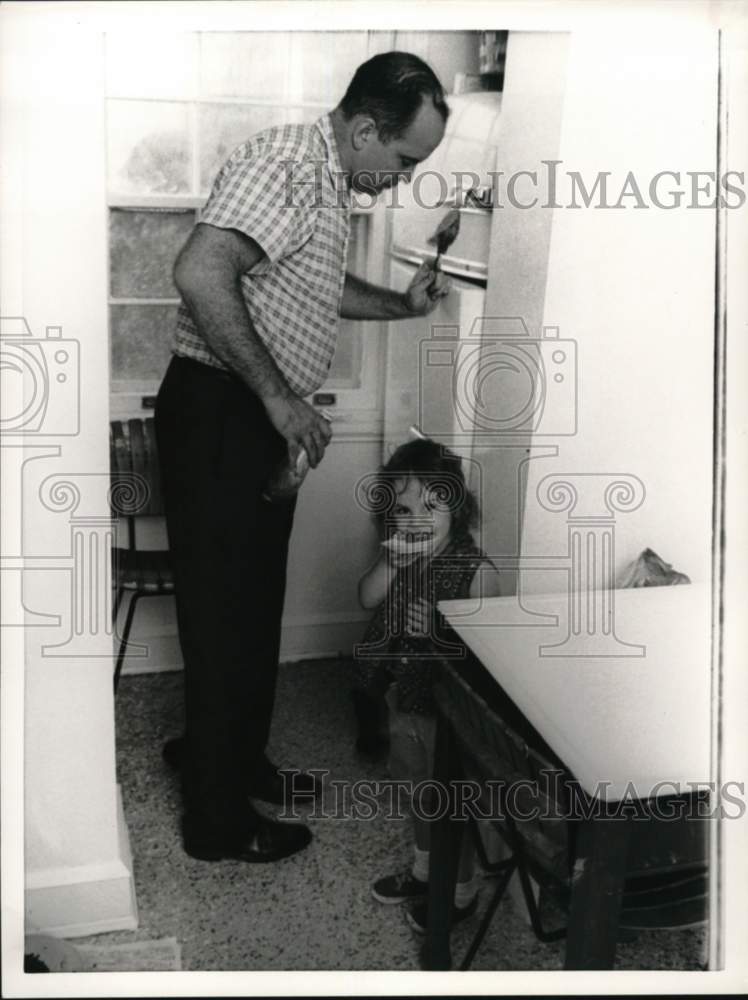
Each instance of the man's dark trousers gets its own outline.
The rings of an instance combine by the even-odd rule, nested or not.
[[[183,767],[184,835],[193,843],[221,843],[245,836],[252,829],[254,815],[247,792],[263,757],[269,731],[275,693],[288,548],[295,503],[270,504],[261,494],[270,472],[286,453],[286,443],[271,424],[260,401],[237,377],[192,360],[174,357],[159,391],[155,414],[169,542],[175,578],[178,627],[184,663],[186,755]]]

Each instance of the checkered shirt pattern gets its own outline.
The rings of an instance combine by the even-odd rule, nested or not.
[[[266,256],[241,278],[241,288],[253,325],[293,391],[302,396],[316,391],[326,380],[335,350],[345,275],[350,227],[350,204],[329,114],[310,125],[284,125],[260,132],[236,149],[220,171],[199,221],[221,228],[236,229],[257,241]],[[174,353],[226,371],[226,367],[210,349],[182,302],[178,314]]]

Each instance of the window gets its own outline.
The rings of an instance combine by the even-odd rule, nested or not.
[[[272,124],[312,121],[336,105],[357,66],[376,52],[405,47],[427,58],[445,82],[450,82],[456,69],[471,68],[466,53],[478,50],[465,33],[358,32],[200,32],[142,35],[111,33],[105,39],[106,66],[110,285],[109,291],[112,394],[120,400],[119,410],[139,409],[141,396],[155,393],[169,359],[178,299],[171,277],[173,261],[198,218],[217,171],[232,150],[251,134]],[[342,321],[336,354],[326,389],[335,392],[340,408],[377,410],[379,399],[379,339],[372,325]],[[385,281],[385,213],[376,209],[353,216],[349,256],[349,269],[370,280]]]

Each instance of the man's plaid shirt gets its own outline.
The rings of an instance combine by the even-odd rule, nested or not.
[[[326,380],[336,344],[350,230],[348,195],[329,114],[310,125],[288,125],[261,131],[235,150],[218,175],[200,221],[221,228],[236,229],[255,240],[267,255],[241,278],[242,291],[253,325],[293,391],[304,396],[318,389]],[[174,353],[226,370],[200,334],[183,302],[179,307]]]

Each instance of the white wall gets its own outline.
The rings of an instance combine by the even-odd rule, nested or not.
[[[357,593],[358,581],[374,559],[378,543],[374,526],[369,513],[361,508],[355,498],[356,482],[377,468],[381,459],[381,433],[348,433],[339,425],[334,428],[334,437],[319,468],[310,472],[300,494],[291,541],[283,622],[281,659],[293,659],[309,655],[336,654],[350,655],[353,644],[359,641],[370,614],[359,607]]]
[[[553,212],[543,206],[547,199],[542,161],[557,159],[567,71],[569,34],[564,32],[515,32],[509,34],[496,168],[505,178],[496,185],[500,207],[493,212],[485,316],[501,318],[521,317],[532,339],[540,338],[543,319]],[[528,432],[499,438],[488,426],[487,433],[476,433],[474,457],[481,465],[483,490],[481,501],[484,546],[492,557],[518,556],[527,463],[534,463],[538,454],[554,453],[546,439],[533,442]],[[498,378],[485,380],[485,411],[514,413],[522,411],[524,382]],[[516,184],[514,199],[507,197],[507,180],[525,170],[538,175],[538,190],[528,190],[527,184]],[[517,573],[507,567],[501,571],[502,595],[516,593]],[[489,366],[493,354],[502,352],[500,344],[487,348],[484,357]],[[535,197],[538,203],[532,208],[519,207],[531,203]]]
[[[16,488],[22,501],[22,524],[9,533],[16,548],[3,554],[22,555],[44,568],[27,574],[23,599],[33,613],[59,616],[59,627],[41,627],[33,614],[23,611],[25,659],[3,665],[23,678],[24,759],[26,914],[30,926],[71,935],[136,925],[128,847],[115,781],[111,638],[106,635],[105,580],[85,584],[83,599],[100,598],[98,636],[81,635],[59,655],[44,655],[42,647],[66,642],[72,626],[71,517],[85,516],[84,537],[106,530],[108,474],[108,351],[106,333],[106,261],[101,39],[96,33],[71,32],[26,10],[4,21],[4,54],[13,53],[12,97],[3,118],[3,147],[11,161],[10,174],[20,186],[4,197],[13,236],[3,247],[3,316],[25,316],[36,341],[44,340],[46,326],[62,326],[62,337],[78,342],[81,362],[78,387],[70,365],[61,365],[69,380],[59,384],[51,351],[47,351],[51,409],[40,431],[22,438],[3,437],[3,460],[19,452],[8,445],[24,443],[24,476],[14,475],[4,489]],[[39,488],[48,475],[73,483],[80,494],[78,508],[56,509],[54,500],[41,501]],[[80,427],[78,434],[61,433],[79,403]],[[19,608],[5,605],[7,615],[19,614]],[[74,496],[66,486],[56,499]]]
[[[567,547],[566,514],[548,512],[533,498],[540,479],[550,473],[628,473],[641,479],[647,495],[639,510],[616,516],[617,571],[648,545],[694,581],[709,580],[711,551],[712,427],[712,362],[714,319],[714,212],[699,208],[634,209],[629,197],[626,209],[558,208],[554,212],[543,323],[560,327],[561,336],[575,339],[579,352],[577,435],[561,440],[558,458],[531,462],[523,534],[524,556],[562,555]],[[579,31],[572,36],[559,153],[564,169],[580,171],[590,187],[597,171],[612,171],[610,189],[616,202],[627,172],[633,170],[646,199],[649,179],[661,170],[714,170],[716,145],[717,33],[690,31],[671,22],[667,35],[657,30],[602,34]],[[558,590],[566,586],[564,573],[525,572],[522,585],[529,591]],[[561,205],[569,202],[568,185],[558,193]]]

